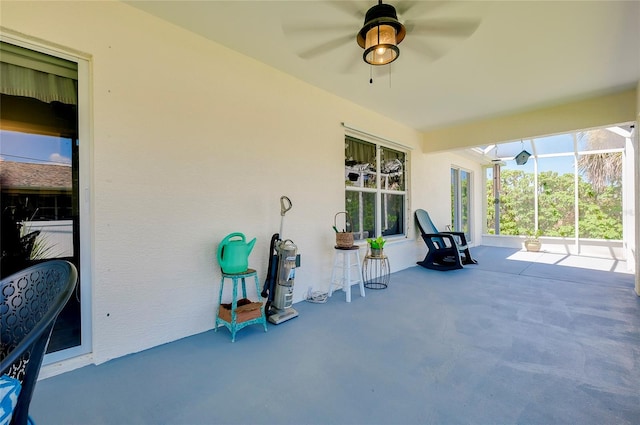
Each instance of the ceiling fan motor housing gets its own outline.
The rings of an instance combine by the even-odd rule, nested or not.
[[[365,22],[363,27],[359,32],[357,36],[357,41],[360,47],[365,49],[363,56],[364,61],[372,65],[385,65],[395,60],[399,55],[399,50],[397,46],[404,38],[406,34],[406,28],[398,21],[395,8],[391,5],[379,3],[368,10],[365,17]]]

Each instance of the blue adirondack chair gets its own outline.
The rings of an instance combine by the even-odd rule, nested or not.
[[[431,269],[444,271],[464,268],[462,264],[477,264],[477,261],[471,257],[466,238],[463,232],[446,231],[444,232],[438,231],[430,218],[429,214],[424,209],[417,209],[415,213],[416,222],[421,232],[421,236],[429,249],[423,261],[416,263],[422,266]]]

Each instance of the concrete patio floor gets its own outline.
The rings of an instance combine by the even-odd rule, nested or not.
[[[267,333],[258,325],[239,330],[234,344],[225,328],[200,334],[142,352],[38,381],[30,413],[38,425],[61,424],[640,424],[640,299],[633,291],[634,277],[621,262],[480,246],[471,250],[480,264],[449,272],[432,271],[417,266],[392,274],[388,289],[367,291],[363,299],[354,286],[351,303],[346,303],[343,291],[336,291],[326,304],[298,303],[299,317],[277,326],[270,325]]]

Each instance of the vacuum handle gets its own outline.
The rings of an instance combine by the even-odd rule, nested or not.
[[[283,216],[292,208],[292,204],[290,200],[287,196],[281,196],[280,200],[281,208],[281,216]]]

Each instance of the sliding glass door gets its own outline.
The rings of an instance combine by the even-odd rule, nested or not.
[[[471,204],[471,198],[470,194],[471,188],[471,173],[463,169],[452,167],[451,172],[451,224],[452,230],[457,231],[464,232],[468,242],[471,242],[470,218]]]
[[[78,81],[78,63],[11,43],[2,42],[1,71],[3,75],[0,91],[0,190],[2,206],[2,275],[6,276],[32,264],[54,258],[68,260],[78,268],[80,281],[74,294],[58,318],[53,331],[47,353],[57,353],[56,360],[89,351],[88,300],[84,292],[89,289],[84,280],[88,279],[81,248],[81,217],[83,210],[81,200],[81,171]]]

